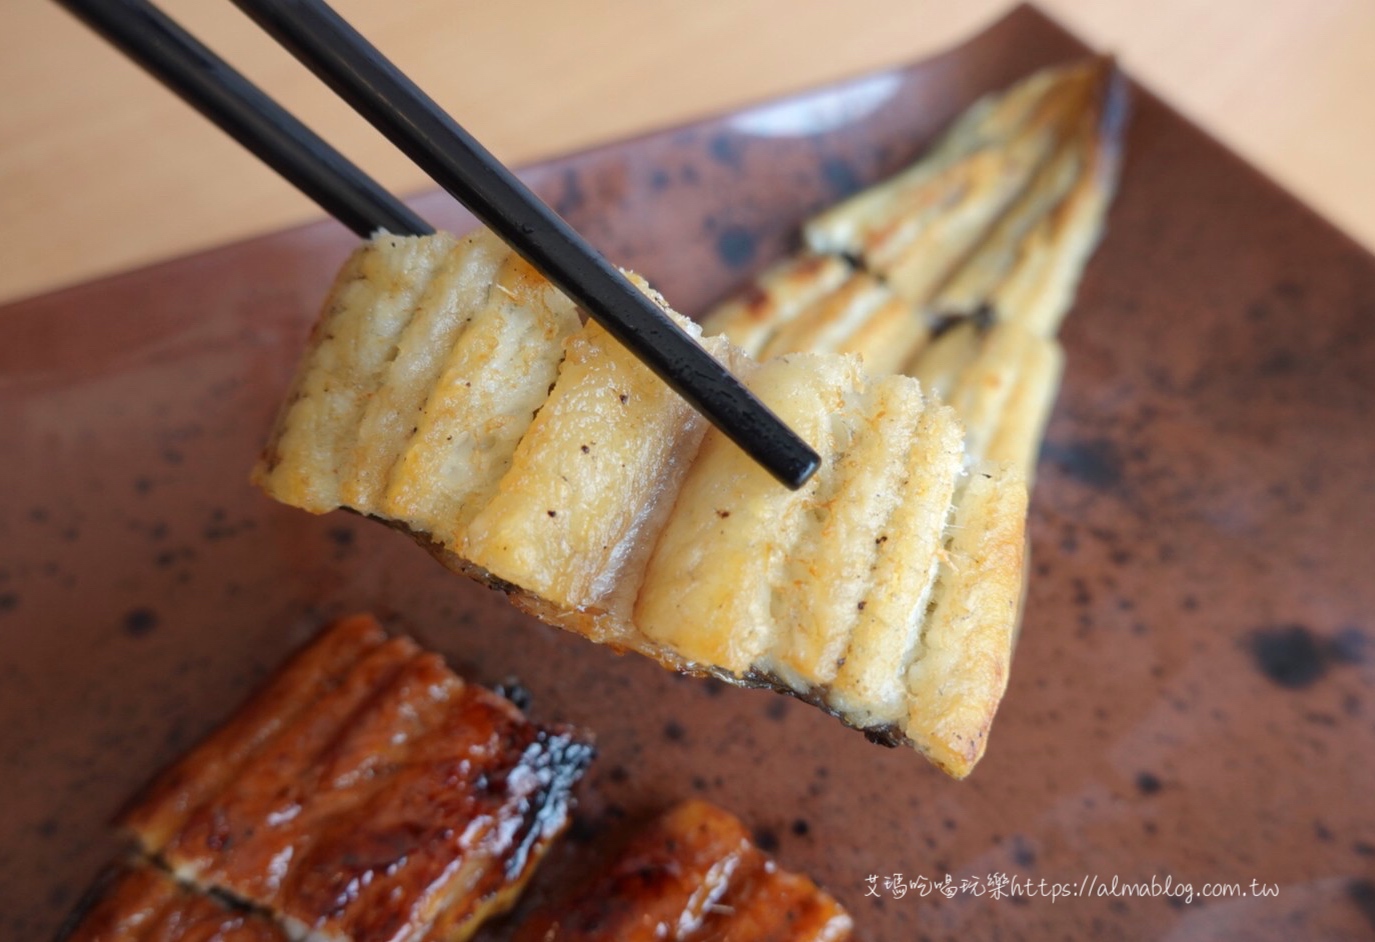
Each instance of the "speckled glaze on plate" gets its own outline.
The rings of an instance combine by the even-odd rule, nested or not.
[[[489,591],[448,573],[396,532],[340,514],[315,519],[262,498],[245,481],[315,310],[353,240],[332,222],[292,230],[0,309],[0,492],[0,937],[45,938],[118,844],[104,825],[139,784],[228,712],[249,688],[329,615],[368,608],[393,618],[476,680],[519,678],[534,694],[533,716],[582,723],[597,731],[602,753],[582,791],[582,820],[530,889],[536,901],[622,839],[628,824],[691,794],[716,800],[752,824],[763,847],[827,885],[853,912],[865,938],[1368,938],[1375,933],[1375,586],[1370,535],[1375,522],[1375,259],[1144,92],[1138,92],[1121,192],[1063,335],[1069,365],[1043,457],[1032,509],[1033,579],[1011,685],[984,761],[966,783],[950,781],[909,751],[880,749],[814,709],[775,695],[679,677],[535,623]],[[696,313],[791,246],[799,221],[816,208],[902,165],[975,96],[1085,50],[1044,16],[1023,7],[964,47],[930,62],[534,167],[527,178],[613,259],[644,272],[683,310]],[[895,897],[882,883],[895,874],[985,881],[992,872],[1079,887],[1084,877],[1193,883],[1194,903],[1175,898]],[[1199,900],[1203,882],[1278,884],[1274,898]],[[418,200],[427,217],[455,229],[471,225],[444,197]]]

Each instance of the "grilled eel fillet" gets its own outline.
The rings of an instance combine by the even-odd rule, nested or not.
[[[144,862],[135,862],[120,869],[83,904],[74,922],[59,933],[60,942],[290,942],[286,933],[266,916],[182,885],[157,867]]]
[[[966,428],[966,449],[972,461],[1012,462],[1031,480],[1040,440],[1059,385],[1064,356],[1054,336],[1072,301],[1081,272],[1099,238],[1117,179],[1126,106],[1124,82],[1107,58],[1040,72],[973,105],[918,164],[812,219],[803,229],[807,250],[779,264],[703,318],[705,334],[723,334],[753,355],[835,350],[859,352],[872,372],[900,371],[921,379],[923,389],[953,406]]]
[[[534,913],[515,934],[515,942],[810,942],[841,942],[851,937],[852,921],[843,908],[806,876],[786,872],[754,845],[740,820],[704,801],[690,800],[674,808],[641,830],[626,848],[582,893]]]
[[[570,790],[591,759],[591,747],[574,731],[532,725],[509,700],[460,679],[438,658],[404,637],[389,638],[371,616],[355,616],[335,623],[289,661],[222,726],[155,779],[121,819],[147,857],[158,860],[184,883],[226,896],[273,918],[292,939],[390,942],[467,939],[485,918],[510,907],[549,844],[569,821]]]
[[[1124,111],[1124,86],[1110,59],[1097,57],[1070,66],[1041,70],[1001,93],[989,95],[968,109],[928,153],[912,167],[817,216],[804,226],[804,240],[814,252],[853,257],[911,303],[925,305],[951,286],[951,275],[964,268],[969,279],[985,280],[978,292],[985,293],[1020,264],[1018,247],[1025,240],[1064,239],[1061,260],[1074,271],[1097,240],[1103,209],[1115,186]],[[973,255],[983,258],[970,268]]]
[[[852,355],[796,355],[755,363],[721,337],[703,343],[824,456],[822,470],[799,492],[783,489],[596,324],[582,324],[573,305],[489,232],[463,238],[379,236],[359,249],[341,272],[253,478],[281,502],[319,513],[343,507],[381,519],[414,535],[447,566],[506,591],[515,604],[546,621],[616,648],[644,653],[672,669],[713,675],[741,685],[771,686],[812,701],[883,742],[909,742],[954,776],[966,775],[983,752],[986,733],[1003,690],[1020,587],[1026,488],[1015,468],[982,464],[953,500],[965,472],[960,428],[951,411],[926,400],[909,377],[867,378]]]

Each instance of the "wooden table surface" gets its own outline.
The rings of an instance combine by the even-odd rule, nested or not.
[[[1007,0],[852,0],[842,3],[807,0],[406,0],[336,0],[335,6],[505,161],[518,164],[930,54],[972,34],[1012,6]],[[0,18],[0,159],[0,300],[13,299],[314,218],[319,210],[52,3],[6,0]],[[1375,2],[1366,0],[1042,0],[1042,7],[1098,47],[1116,51],[1133,74],[1365,244],[1375,248]],[[225,1],[162,0],[161,6],[397,193],[427,189],[428,180]]]

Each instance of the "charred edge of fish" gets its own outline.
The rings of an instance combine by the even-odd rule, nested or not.
[[[665,667],[690,676],[715,679],[739,688],[767,690],[790,697],[817,708],[849,728],[863,733],[871,742],[890,747],[917,745],[894,723],[871,726],[858,724],[824,700],[829,688],[823,686],[801,691],[794,689],[777,677],[753,668],[739,676],[718,667],[685,660],[667,649],[643,639],[643,643],[626,647],[614,643],[598,642],[620,654],[630,651],[647,657]],[[447,569],[464,575],[505,594],[523,610],[539,618],[537,613],[558,614],[545,600],[519,586],[501,579],[466,560],[425,534],[399,521],[371,516],[375,520],[411,538]],[[581,638],[580,632],[551,620],[540,618],[544,622]],[[577,614],[596,614],[586,611]]]
[[[552,841],[569,826],[576,802],[572,791],[595,757],[596,751],[594,744],[578,735],[571,727],[556,727],[552,729],[540,729],[519,760],[517,768],[535,774],[540,784],[539,791],[525,799],[534,810],[525,823],[519,838],[506,856],[504,873],[507,880],[513,882],[522,878],[534,860],[539,857],[538,848]]]

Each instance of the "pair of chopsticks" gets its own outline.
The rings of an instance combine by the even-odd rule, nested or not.
[[[239,8],[311,70],[432,177],[763,467],[789,487],[800,488],[818,468],[819,456],[735,378],[332,9],[319,0],[233,0]],[[351,230],[365,238],[380,228],[401,235],[429,234],[429,225],[202,44],[146,0],[56,0],[259,157]]]

